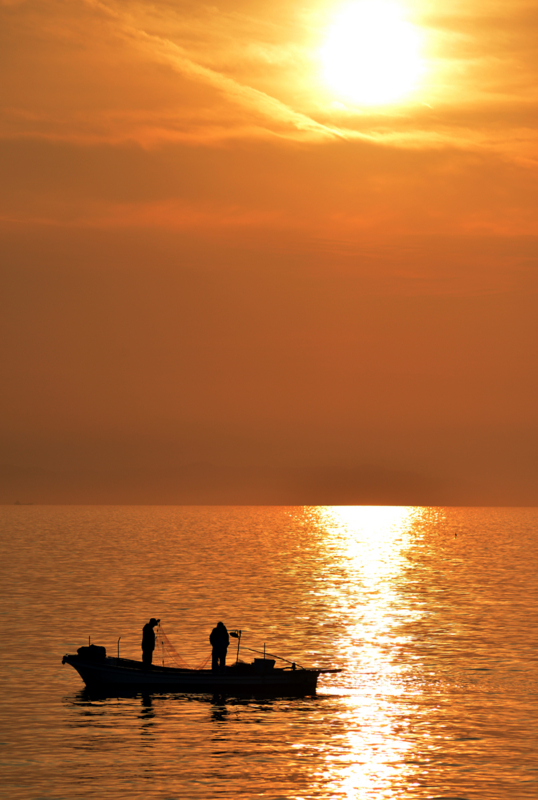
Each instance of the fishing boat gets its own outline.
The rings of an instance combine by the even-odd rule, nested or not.
[[[242,695],[302,696],[315,694],[319,675],[341,671],[336,669],[276,667],[274,659],[254,659],[253,663],[240,663],[225,667],[222,671],[168,667],[153,665],[148,669],[139,661],[107,656],[99,661],[78,654],[64,656],[62,663],[71,665],[79,674],[88,688],[101,690],[156,691]]]
[[[216,670],[200,668],[192,669],[185,666],[146,665],[139,661],[121,657],[111,656],[107,655],[105,648],[93,645],[78,648],[77,654],[66,654],[61,663],[73,666],[89,689],[116,693],[149,691],[223,694],[235,696],[242,695],[303,696],[315,694],[319,675],[340,672],[341,669],[307,668],[281,658],[287,665],[282,667],[274,666],[279,656],[267,657],[264,650],[262,658],[254,658],[250,664],[238,659],[234,664]],[[231,633],[240,639],[240,631]]]

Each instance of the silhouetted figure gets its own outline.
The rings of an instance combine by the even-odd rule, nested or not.
[[[209,638],[212,646],[212,671],[223,670],[225,667],[226,655],[229,644],[229,635],[225,626],[222,622],[218,622],[217,626],[212,631]]]
[[[151,618],[150,620],[143,628],[142,645],[141,643],[142,651],[142,659],[144,667],[148,668],[151,667],[153,652],[155,648],[155,636],[154,627],[160,623],[160,620],[156,620],[155,618]]]

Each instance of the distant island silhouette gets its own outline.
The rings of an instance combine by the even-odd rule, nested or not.
[[[538,496],[528,490],[515,491],[509,487],[505,489],[422,475],[415,472],[388,468],[380,465],[291,467],[259,466],[231,467],[196,461],[173,469],[103,470],[67,472],[28,468],[0,466],[0,503],[20,506],[38,504],[243,505],[502,505],[538,505]],[[25,495],[33,497],[32,502],[12,501]]]

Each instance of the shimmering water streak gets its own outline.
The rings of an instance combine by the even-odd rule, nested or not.
[[[405,553],[412,540],[413,527],[422,514],[420,509],[393,507],[332,507],[315,509],[321,526],[327,533],[326,544],[342,561],[347,574],[341,597],[336,604],[341,618],[345,615],[346,623],[338,641],[337,651],[345,655],[347,689],[351,689],[346,699],[346,746],[351,763],[340,779],[341,789],[349,798],[376,791],[379,797],[386,789],[390,794],[391,780],[411,747],[411,742],[393,735],[391,723],[394,709],[391,695],[403,693],[403,687],[387,683],[388,692],[380,699],[377,695],[365,697],[361,689],[365,682],[377,682],[380,677],[407,669],[405,665],[397,663],[393,660],[394,627],[400,617],[420,617],[420,613],[402,605],[398,592],[398,584],[405,562]],[[373,727],[377,732],[377,739],[372,742],[369,735]],[[360,665],[358,670],[349,669],[352,664]]]
[[[3,507],[0,552],[4,650],[2,662],[2,798],[98,798],[361,798],[538,798],[537,632],[538,588],[537,509],[283,508]],[[74,671],[61,666],[61,656],[91,639],[115,653],[120,635],[122,655],[139,656],[141,626],[151,616],[160,617],[177,650],[193,664],[207,656],[209,632],[218,618],[243,631],[243,642],[307,664],[343,666],[344,673],[322,679],[318,698],[264,701],[163,695],[120,699],[87,697]]]

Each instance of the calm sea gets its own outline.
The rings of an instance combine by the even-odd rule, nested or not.
[[[538,796],[538,509],[357,507],[90,507],[3,506],[0,510],[0,547],[2,635],[1,682],[1,797],[17,800],[257,798],[279,800],[344,798],[365,800],[434,799],[521,800]],[[157,616],[176,650],[194,667],[209,655],[208,634],[218,620],[243,631],[242,646],[266,650],[305,665],[343,667],[343,673],[322,677],[317,697],[298,699],[227,699],[177,694],[91,699],[74,669],[61,664],[62,656],[91,641],[106,646],[108,653],[139,658],[142,625]]]

